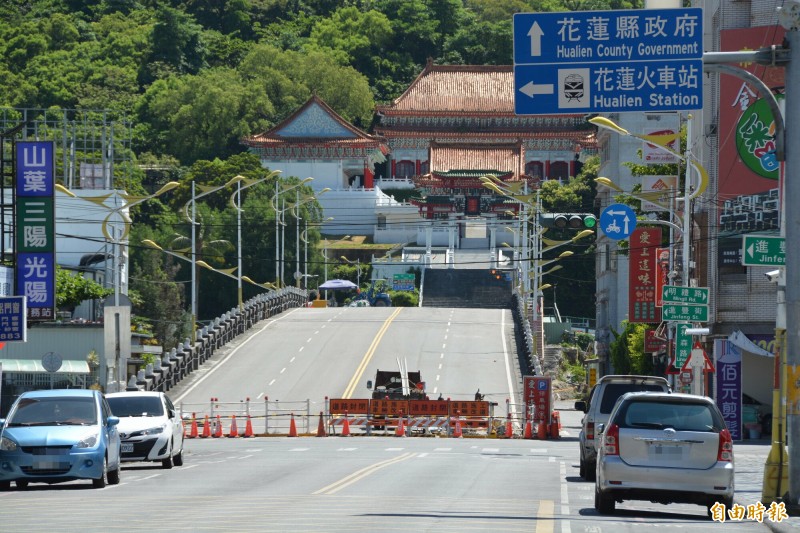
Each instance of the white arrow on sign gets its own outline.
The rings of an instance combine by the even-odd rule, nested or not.
[[[751,257],[755,256],[754,255],[754,245],[752,242],[751,244],[747,249],[747,255]]]
[[[630,220],[628,216],[626,215],[623,220],[624,222],[624,234],[626,234],[626,235],[630,233],[628,228],[629,222]]]
[[[541,56],[541,38],[544,33],[536,20],[531,27],[527,35],[530,37],[531,45],[531,56]]]
[[[537,94],[554,94],[554,86],[551,84],[543,84],[535,85],[532,81],[527,83],[527,84],[520,88],[520,92],[532,98]]]
[[[621,215],[625,215],[626,213],[626,211],[617,211],[609,210],[608,213],[609,215],[614,216]]]

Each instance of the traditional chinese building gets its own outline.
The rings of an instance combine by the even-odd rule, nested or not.
[[[527,181],[531,188],[546,179],[566,180],[578,173],[580,155],[595,148],[595,136],[583,115],[537,116],[517,116],[514,109],[513,66],[436,65],[430,62],[404,93],[388,105],[378,106],[375,133],[386,140],[390,152],[387,170],[390,177],[412,179],[425,197],[419,202],[420,212],[425,218],[440,218],[494,214],[516,209],[516,205],[506,203],[480,184],[479,177],[490,173],[507,182]]]

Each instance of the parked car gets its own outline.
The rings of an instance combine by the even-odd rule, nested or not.
[[[579,446],[580,450],[579,475],[589,481],[594,481],[596,463],[597,449],[595,434],[595,429],[598,424],[607,422],[609,416],[617,400],[625,393],[637,391],[659,391],[666,392],[670,390],[667,380],[662,377],[634,375],[607,375],[600,378],[591,391],[587,401],[576,401],[574,405],[576,410],[583,411],[585,415],[582,420],[582,428],[579,434]]]
[[[117,484],[120,480],[120,440],[117,427],[119,420],[112,412],[101,392],[93,390],[65,389],[26,392],[19,396],[10,409],[7,419],[0,420],[0,489],[7,490],[13,480],[20,489],[26,488],[30,482],[54,483],[82,479],[91,479],[95,488],[103,488],[107,484]]]
[[[600,441],[597,461],[595,491],[595,507],[602,515],[615,512],[615,504],[624,500],[641,500],[664,504],[675,503],[691,503],[705,505],[711,517],[711,506],[718,502],[730,510],[733,503],[734,487],[734,459],[732,438],[714,401],[703,395],[652,393],[629,393],[620,398],[607,423],[596,426]]]
[[[163,468],[170,469],[173,465],[182,467],[183,459],[184,432],[182,417],[166,394],[159,392],[130,391],[108,394],[107,399],[112,411],[120,419],[119,428],[121,440],[121,454],[123,462],[142,461],[161,462]]]

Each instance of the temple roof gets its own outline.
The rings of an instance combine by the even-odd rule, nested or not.
[[[317,96],[313,95],[307,102],[288,117],[266,132],[248,137],[243,140],[244,144],[251,147],[274,147],[288,145],[311,144],[331,146],[336,145],[353,147],[376,148],[380,149],[384,154],[388,153],[388,148],[381,138],[369,134],[352,125],[344,119]]]
[[[431,142],[429,152],[430,172],[436,174],[452,173],[456,171],[467,171],[471,174],[483,175],[487,173],[512,174],[516,179],[524,173],[524,149],[520,141],[515,143],[501,144],[478,143],[462,144],[450,144],[435,142]]]
[[[514,74],[512,65],[489,66],[485,65],[435,65],[429,60],[424,69],[401,96],[388,105],[376,106],[377,113],[386,115],[409,114],[440,115],[515,115],[514,96]],[[565,115],[570,118],[574,115]]]

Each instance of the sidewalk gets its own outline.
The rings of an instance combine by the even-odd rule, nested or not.
[[[753,440],[745,440],[734,444],[735,470],[735,491],[734,502],[745,507],[760,501],[762,492],[764,467],[770,448],[769,439]],[[581,428],[582,412],[574,410],[574,400],[557,400],[554,408],[559,411],[563,430],[568,431],[571,437],[577,438]],[[763,524],[771,530],[780,533],[800,533],[800,516],[793,516],[780,522],[772,522],[765,516]],[[576,460],[579,454],[577,444],[575,448]]]

